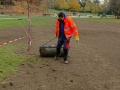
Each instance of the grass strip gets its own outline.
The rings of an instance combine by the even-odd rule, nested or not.
[[[3,47],[0,47],[0,80],[2,80],[2,78],[8,74],[8,73],[16,71],[16,68],[23,62],[24,58],[23,56],[19,54],[15,54],[14,51],[14,46],[12,45],[7,45]]]
[[[86,21],[97,22],[101,22],[114,23],[120,23],[120,19],[110,18],[74,18],[77,20]]]
[[[0,20],[0,29],[2,29],[12,27],[17,27],[21,26],[22,23],[23,26],[27,26],[28,24],[27,18],[23,18],[19,19],[12,19],[8,20],[10,19]],[[51,26],[55,25],[50,23],[51,22],[47,22],[44,20],[42,19],[52,19],[52,18],[40,16],[31,16],[31,26]],[[13,16],[12,18],[14,18]],[[15,18],[16,18],[16,17],[15,16]],[[40,21],[37,21],[38,20]]]

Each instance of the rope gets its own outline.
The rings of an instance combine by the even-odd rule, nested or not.
[[[27,49],[29,52],[32,47],[31,42],[32,44],[32,38],[31,37],[27,32],[23,26],[21,22],[20,23],[24,31],[28,37],[29,39],[28,45],[28,49]]]

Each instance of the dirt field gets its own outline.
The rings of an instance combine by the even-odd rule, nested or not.
[[[54,26],[48,27],[49,26],[38,27],[32,26],[31,34],[32,36],[32,49],[29,53],[23,50],[19,51],[19,53],[23,54],[32,55],[36,58],[34,64],[24,64],[19,67],[18,72],[14,75],[4,79],[1,83],[0,88],[0,90],[120,90],[120,24],[114,23],[91,22],[88,22],[75,20],[76,23],[79,29],[80,37],[80,42],[78,43],[75,42],[74,37],[71,40],[71,42],[69,54],[69,64],[63,64],[63,58],[58,58],[60,59],[56,61],[55,62],[53,58],[43,58],[39,57],[39,46],[54,36],[53,31],[54,33]],[[48,18],[47,22],[54,22],[54,20],[49,20]],[[50,43],[51,44],[56,44],[56,40]],[[18,32],[14,32],[14,36],[18,34]],[[14,27],[12,31],[17,30]],[[19,33],[19,35],[24,36],[23,34]],[[28,40],[22,40],[25,42]],[[3,37],[7,37],[5,36],[3,35]],[[9,38],[8,36],[7,39]]]

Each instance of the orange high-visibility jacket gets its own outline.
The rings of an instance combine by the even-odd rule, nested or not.
[[[76,40],[79,40],[79,35],[77,27],[73,20],[70,16],[65,16],[64,23],[65,23],[64,28],[64,32],[67,39],[69,39],[74,35]],[[55,35],[58,36],[59,36],[59,27],[60,23],[58,19],[56,22],[56,26]]]

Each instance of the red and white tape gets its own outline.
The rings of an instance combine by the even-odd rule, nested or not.
[[[3,45],[9,44],[16,41],[23,39],[29,36],[25,36],[20,38],[19,38],[9,41],[5,42],[7,43],[0,44],[0,46],[5,46]]]

